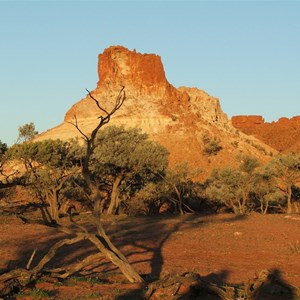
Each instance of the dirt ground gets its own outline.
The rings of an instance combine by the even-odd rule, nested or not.
[[[181,274],[187,272],[199,273],[202,278],[209,282],[240,286],[254,276],[256,272],[267,269],[277,275],[284,282],[300,287],[300,215],[268,215],[252,214],[248,216],[236,216],[232,214],[219,214],[217,215],[192,215],[165,217],[132,217],[120,216],[103,220],[106,229],[115,244],[120,248],[137,270],[148,281],[174,274]],[[143,287],[136,284],[128,284],[125,279],[113,265],[104,260],[99,262],[97,272],[92,274],[93,278],[85,279],[76,276],[64,282],[59,282],[48,280],[38,283],[35,290],[9,299],[135,299],[139,299],[138,293]],[[0,216],[0,269],[20,267],[25,267],[33,250],[37,248],[37,255],[33,262],[33,266],[53,243],[63,236],[54,229],[37,224],[23,224],[21,220],[14,216]],[[84,253],[92,253],[96,250],[88,242],[78,244],[75,249],[63,248],[59,255],[62,262],[66,263],[79,261]],[[90,215],[79,216],[81,223],[87,223]],[[161,295],[157,298],[171,299],[170,295]],[[54,260],[53,266],[58,265],[60,261]],[[295,299],[282,297],[277,299]],[[46,290],[47,294],[41,292]]]

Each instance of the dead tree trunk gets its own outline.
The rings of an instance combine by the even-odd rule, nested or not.
[[[119,267],[126,278],[131,282],[143,282],[143,280],[140,276],[129,263],[123,254],[114,246],[105,232],[100,222],[100,218],[102,210],[101,206],[102,197],[97,185],[97,183],[92,180],[92,175],[90,169],[90,159],[96,146],[96,137],[98,132],[102,127],[110,122],[111,116],[119,110],[123,104],[126,98],[124,86],[119,93],[114,106],[111,111],[108,111],[101,106],[98,100],[93,97],[89,91],[90,98],[94,101],[102,115],[99,116],[99,123],[92,132],[90,136],[86,135],[79,127],[76,116],[75,116],[75,123],[71,123],[80,133],[85,142],[85,146],[86,150],[82,165],[82,175],[90,191],[89,197],[94,206],[93,213],[97,227],[97,237],[90,237],[89,240],[114,264]]]

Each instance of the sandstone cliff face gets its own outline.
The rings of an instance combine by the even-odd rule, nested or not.
[[[104,105],[112,105],[117,93],[123,85],[125,86],[127,97],[126,104],[122,112],[127,114],[131,111],[142,112],[152,115],[156,117],[158,113],[169,117],[175,113],[192,110],[197,113],[201,118],[220,123],[228,123],[227,116],[222,111],[218,99],[210,96],[206,93],[195,88],[183,88],[177,89],[168,82],[166,78],[162,62],[159,56],[152,54],[142,54],[135,51],[131,51],[121,46],[115,46],[106,49],[103,53],[99,55],[98,72],[99,79],[96,89],[91,93],[99,99],[105,99]],[[71,121],[76,113],[78,119],[84,119],[95,116],[98,113],[90,99],[88,97],[74,105],[70,111],[66,114],[65,121]],[[143,115],[143,119],[147,118],[147,115]]]
[[[189,95],[190,107],[191,111],[196,114],[198,117],[213,123],[224,124],[228,123],[227,115],[222,111],[219,99],[211,96],[205,92],[196,88],[180,87],[179,86],[178,90]]]
[[[107,48],[103,53],[99,55],[98,72],[99,80],[97,84],[97,89],[113,92],[117,90],[122,86],[126,86],[126,89],[131,91],[132,96],[151,96],[160,98],[177,92],[167,81],[161,60],[159,56],[151,54],[142,54],[135,51],[131,51],[121,46]]]
[[[279,151],[282,152],[300,152],[300,116],[297,116],[290,119],[288,118],[281,118],[276,122],[270,122],[272,123],[265,122],[262,116],[234,116],[231,120],[233,126],[245,133],[249,135],[252,135]]]
[[[187,161],[194,167],[201,167],[205,170],[203,174],[207,175],[212,168],[234,163],[236,155],[242,153],[251,154],[264,160],[266,152],[272,151],[266,146],[254,147],[253,143],[260,143],[254,138],[248,138],[233,128],[221,108],[219,100],[196,88],[181,87],[177,89],[167,81],[160,56],[152,54],[143,54],[131,51],[121,46],[114,46],[104,50],[99,56],[98,72],[99,78],[96,89],[91,92],[93,96],[99,100],[102,106],[109,110],[113,105],[121,87],[125,86],[127,98],[123,106],[112,118],[110,125],[123,125],[127,127],[138,127],[150,135],[151,139],[158,141],[170,150],[170,160],[171,164]],[[56,138],[65,139],[72,137],[79,136],[79,132],[69,123],[74,121],[75,114],[82,132],[89,134],[96,125],[101,114],[96,105],[90,98],[86,97],[75,104],[66,114],[64,122],[58,126],[40,135],[38,139]],[[217,137],[223,149],[216,156],[208,157],[203,155],[203,135],[208,135],[212,138]],[[263,154],[261,151],[262,147],[267,147]]]

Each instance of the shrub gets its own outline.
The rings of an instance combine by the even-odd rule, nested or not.
[[[213,137],[206,135],[205,134],[202,138],[204,145],[203,154],[206,155],[217,155],[218,152],[223,149],[221,145],[220,144],[220,139],[216,138],[218,137]]]

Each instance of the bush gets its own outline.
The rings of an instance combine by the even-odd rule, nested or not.
[[[215,137],[211,137],[207,135],[204,135],[202,139],[204,144],[203,154],[206,155],[217,155],[218,152],[223,149],[221,145],[220,144],[220,139],[219,139]]]

